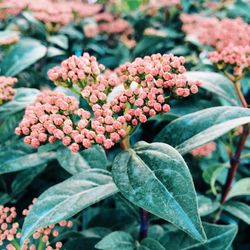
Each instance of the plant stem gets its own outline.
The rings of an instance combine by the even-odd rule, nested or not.
[[[239,81],[235,81],[237,82],[234,82],[235,89],[238,95],[243,107],[246,108],[248,107],[248,105],[243,94],[241,90],[241,85]]]
[[[146,210],[142,209],[141,210],[141,217],[140,232],[140,240],[141,240],[147,237],[148,233],[148,212]]]
[[[228,194],[230,190],[235,176],[240,162],[240,157],[245,145],[247,139],[249,134],[249,129],[248,125],[244,125],[244,129],[239,141],[235,152],[233,156],[231,157],[230,162],[231,167],[228,173],[226,181],[222,194],[221,200],[221,204],[224,204],[226,200]]]
[[[220,202],[222,206],[225,203],[230,190],[236,174],[238,167],[240,163],[241,154],[244,149],[249,133],[249,128],[248,124],[247,124],[243,126],[243,133],[242,133],[238,143],[236,149],[235,153],[231,156],[230,161],[230,168],[227,175],[226,182],[222,191],[221,201]],[[243,107],[247,109],[248,105],[243,94],[241,90],[241,85],[239,81],[235,81],[234,83],[235,89],[238,95]],[[215,223],[219,220],[222,209],[220,208],[216,214],[214,219],[214,223]]]
[[[130,149],[130,137],[128,136],[124,138],[120,143],[121,148],[124,150],[128,149],[129,147]]]

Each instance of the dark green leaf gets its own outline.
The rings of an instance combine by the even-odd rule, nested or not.
[[[173,146],[182,154],[187,153],[199,146],[211,141],[221,136],[231,130],[239,126],[250,122],[250,110],[244,108],[238,107],[224,106],[222,107],[215,107],[206,109],[193,113],[183,116],[175,120],[168,125],[160,131],[160,133],[156,136],[155,141],[163,142],[168,143]]]
[[[168,145],[161,143],[155,143],[149,144],[141,142],[136,144],[134,149],[129,149],[122,152],[115,158],[112,169],[113,178],[120,191],[128,200],[150,212],[170,222],[196,239],[203,242],[206,238],[204,234],[198,213],[197,203],[197,199],[191,175],[185,162],[179,153],[175,149]]]
[[[210,72],[187,72],[186,75],[189,81],[199,81],[202,83],[201,87],[212,93],[217,95],[221,97],[225,100],[230,104],[237,106],[241,104],[239,98],[236,93],[233,83],[224,76],[218,73]]]
[[[199,215],[202,216],[206,216],[212,213],[218,209],[220,205],[220,203],[218,202],[214,202],[210,199],[209,198],[202,195],[198,195],[198,203],[199,209],[198,207]]]
[[[195,250],[206,250],[210,249],[217,250],[228,249],[231,245],[233,240],[236,235],[237,231],[237,225],[216,225],[207,223],[203,223],[206,234],[208,239],[206,243],[202,244],[203,243],[198,243],[180,231],[173,232],[167,233],[163,236],[160,242],[169,250],[186,250],[190,249]]]
[[[165,247],[164,247],[157,241],[151,238],[147,238],[143,239],[139,248],[137,249],[140,250],[165,250]]]
[[[236,217],[242,220],[249,225],[250,225],[250,206],[244,203],[236,201],[229,201],[223,205],[223,209]]]
[[[105,237],[99,242],[95,245],[95,248],[103,250],[134,250],[135,245],[134,240],[131,235],[125,232],[121,231],[115,231]]]
[[[33,39],[23,39],[18,43],[7,53],[2,61],[1,68],[2,66],[2,74],[6,75],[7,76],[15,76],[22,71],[33,64],[40,59],[45,56],[47,48],[38,41]]]
[[[89,206],[116,193],[118,190],[112,180],[112,178],[107,171],[95,169],[90,169],[76,175],[48,189],[39,197],[26,218],[23,226],[22,237],[22,242],[34,232],[38,229],[60,222],[62,220],[67,219]]]

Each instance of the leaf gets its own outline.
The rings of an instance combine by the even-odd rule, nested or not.
[[[175,120],[161,130],[156,137],[155,141],[168,143],[176,148],[181,154],[185,154],[198,147],[206,143],[216,139],[231,130],[239,126],[250,122],[250,110],[245,108],[237,107],[225,106],[220,107],[216,107],[204,109],[200,111],[185,115]]]
[[[228,200],[234,197],[239,196],[250,195],[250,177],[246,178],[244,178],[235,183],[231,189],[227,197],[227,201]]]
[[[38,229],[49,225],[58,223],[62,220],[70,218],[87,207],[118,192],[117,188],[113,182],[109,172],[103,170],[91,169],[76,175],[48,189],[38,198],[37,202],[33,205],[31,210],[26,218],[24,222],[22,233],[22,242]]]
[[[8,159],[0,164],[0,174],[14,172],[37,166],[48,162],[49,161],[55,159],[55,154],[52,152],[46,152],[44,153],[35,153],[23,155],[16,155],[12,158]]]
[[[202,175],[204,180],[209,184],[210,184],[210,187],[213,194],[216,195],[217,193],[215,185],[216,181],[219,175],[220,176],[223,172],[226,173],[228,168],[228,167],[224,165],[210,165],[203,171]]]
[[[218,209],[220,205],[220,203],[215,201],[214,203],[210,198],[202,195],[198,195],[198,211],[200,216],[206,216],[212,213]]]
[[[40,91],[36,89],[30,88],[17,88],[16,91],[16,93],[13,100],[1,106],[0,107],[0,119],[5,119],[3,118],[8,117],[13,114],[24,109],[26,106],[34,102],[36,98]]]
[[[104,151],[102,147],[98,146],[94,146],[90,148],[82,151],[78,153],[72,153],[69,149],[64,147],[57,150],[57,158],[61,166],[67,171],[72,174],[75,174],[90,168],[106,168],[107,162],[106,156]]]
[[[95,248],[103,250],[118,250],[116,249],[123,250],[134,250],[135,246],[134,240],[132,236],[129,234],[125,232],[121,231],[115,231],[105,237],[99,242],[95,245]]]
[[[168,145],[161,143],[156,143],[148,144],[144,142],[140,142],[135,145],[134,149],[129,149],[120,153],[115,159],[112,168],[112,172],[113,178],[117,186],[123,195],[131,202],[155,215],[168,221],[187,233],[199,241],[204,241],[206,238],[204,234],[200,219],[198,214],[197,199],[191,175],[185,162],[179,153],[175,149]]]
[[[150,54],[151,54],[156,51],[156,49],[159,45],[164,43],[166,39],[165,37],[155,36],[147,35],[149,36],[144,36],[136,46],[133,52],[134,57],[147,55]]]
[[[5,56],[3,60],[1,65],[2,69],[2,74],[8,76],[15,76],[19,73],[33,64],[40,59],[45,56],[47,48],[38,41],[34,39],[23,39],[14,46],[11,49]]]
[[[237,225],[234,224],[230,225],[218,225],[206,223],[204,221],[203,225],[208,239],[206,243],[202,244],[203,243],[198,243],[189,237],[181,231],[175,232],[168,232],[164,235],[162,237],[160,241],[168,250],[186,250],[190,249],[195,250],[206,250],[210,249],[217,250],[228,249],[231,245],[236,235],[237,231]]]
[[[3,30],[5,31],[0,31],[0,37],[2,40],[9,39],[14,36],[19,35],[19,33],[11,30]]]
[[[47,38],[48,42],[49,42],[56,45],[61,48],[67,50],[68,48],[68,39],[66,35],[59,35],[61,34],[57,35],[50,36]]]
[[[23,114],[22,112],[18,112],[9,116],[5,119],[4,120],[0,125],[0,135],[1,141],[5,141],[11,137],[11,136],[15,135],[14,132],[15,128],[17,127],[23,116]]]
[[[223,205],[223,209],[234,216],[242,220],[249,225],[250,225],[250,206],[242,202],[236,201],[229,201]]]
[[[188,72],[184,74],[186,75],[188,80],[193,81],[199,81],[202,83],[201,87],[206,90],[221,97],[229,103],[235,106],[236,106],[240,105],[240,101],[238,96],[237,95],[232,82],[224,76],[218,73],[210,72]]]
[[[157,241],[151,238],[146,238],[144,239],[143,239],[139,248],[137,249],[140,250],[165,250],[165,248]]]
[[[40,165],[31,169],[25,170],[18,174],[13,181],[11,185],[11,189],[13,194],[16,195],[23,192],[31,183],[41,172],[43,172],[47,165],[47,164],[43,165]]]

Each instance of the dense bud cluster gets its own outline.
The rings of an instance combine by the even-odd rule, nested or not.
[[[54,81],[56,85],[60,85],[76,89],[88,103],[92,110],[91,113],[78,107],[77,101],[73,98],[57,92],[47,91],[41,93],[34,104],[27,107],[24,118],[16,129],[17,135],[26,135],[24,142],[36,147],[48,141],[53,142],[57,139],[61,140],[64,145],[70,147],[71,151],[76,152],[83,148],[88,148],[95,144],[99,144],[108,149],[131,133],[131,130],[140,123],[145,123],[149,117],[165,112],[170,112],[169,99],[175,97],[185,97],[197,93],[200,82],[188,82],[184,74],[185,70],[183,57],[176,57],[171,54],[167,55],[156,54],[142,58],[138,58],[133,62],[122,65],[113,72],[109,70],[105,70],[104,66],[98,63],[94,57],[86,53],[81,57],[72,56],[68,59],[63,61],[60,67],[56,66],[48,72],[49,78]]]
[[[205,157],[211,155],[216,149],[216,144],[214,142],[210,142],[206,144],[196,148],[197,149],[192,150],[191,153],[193,156],[198,157]]]
[[[17,213],[16,212],[16,208],[14,207],[9,208],[9,207],[0,206],[0,246],[6,243],[6,250],[15,250],[19,249],[24,250],[32,250],[41,249],[41,245],[42,243],[42,249],[51,250],[59,250],[62,246],[62,242],[57,242],[53,243],[54,247],[51,246],[50,243],[53,238],[57,238],[61,232],[67,228],[71,228],[74,224],[70,221],[64,221],[66,220],[60,222],[56,225],[53,224],[45,228],[40,229],[35,232],[29,239],[26,239],[24,244],[21,249],[19,246],[19,241],[21,237],[21,231],[19,227],[19,223],[16,222]],[[23,216],[27,216],[32,206],[36,202],[35,198],[32,205],[30,205],[28,209],[23,210]]]
[[[211,61],[221,70],[227,71],[232,74],[236,77],[240,77],[246,72],[250,70],[250,25],[244,22],[241,18],[233,19],[229,19],[227,18],[220,20],[214,17],[213,18],[203,17],[197,14],[190,15],[186,14],[182,14],[181,18],[183,22],[183,31],[189,35],[197,37],[199,41],[203,44],[209,45],[214,47],[215,51],[208,54]]]
[[[238,46],[230,45],[219,51],[214,51],[209,53],[208,56],[211,61],[218,66],[219,69],[222,69],[227,71],[228,72],[232,72],[234,76],[241,76],[246,72],[250,70],[250,46]]]
[[[17,81],[17,79],[15,78],[10,77],[0,76],[0,105],[7,101],[12,100],[15,94],[15,88],[14,90],[13,86]]]

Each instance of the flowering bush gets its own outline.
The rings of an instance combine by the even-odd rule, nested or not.
[[[250,113],[249,106],[250,32],[249,19],[250,8],[247,1],[182,1],[170,0],[128,1],[36,0],[1,0],[0,5],[0,216],[0,249],[13,250],[36,250],[83,249],[118,250],[249,249],[248,233],[250,221],[249,135]]]

